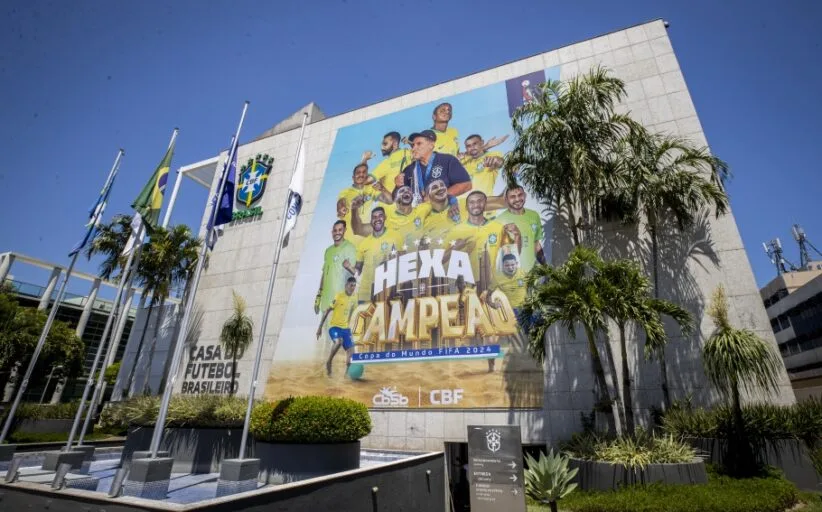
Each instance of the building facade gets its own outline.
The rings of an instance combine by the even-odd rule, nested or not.
[[[761,289],[760,293],[797,400],[801,401],[811,397],[822,398],[822,269],[813,268],[808,270],[781,274]]]
[[[306,164],[302,213],[281,256],[265,340],[258,395],[273,399],[300,394],[327,394],[360,400],[371,408],[374,429],[363,445],[391,449],[442,449],[444,443],[465,443],[468,424],[520,424],[523,444],[562,442],[581,427],[579,418],[595,409],[595,382],[585,340],[556,329],[546,336],[546,362],[541,368],[527,356],[515,317],[523,273],[539,261],[561,265],[573,245],[564,221],[541,213],[543,207],[525,196],[517,209],[505,198],[498,158],[513,146],[510,113],[533,96],[535,86],[547,79],[567,79],[602,64],[627,83],[627,100],[618,107],[653,130],[686,137],[703,146],[707,143],[663,21],[657,20],[543,53],[328,118],[313,103],[239,150],[235,221],[224,227],[200,284],[195,301],[204,314],[199,338],[187,348],[175,386],[179,393],[229,392],[233,362],[219,345],[219,332],[232,309],[232,291],[246,299],[258,336],[270,270],[298,144],[303,111],[309,115],[303,144]],[[716,400],[701,367],[700,347],[713,328],[704,311],[716,286],[725,285],[736,325],[751,329],[771,343],[775,343],[732,213],[718,218],[708,214],[691,231],[680,233],[668,222],[660,242],[662,296],[688,308],[697,320],[696,333],[685,338],[673,328],[666,355],[672,396],[706,404]],[[648,269],[649,241],[644,229],[605,225],[590,230],[606,257],[634,257]],[[658,364],[644,361],[640,348],[629,353],[637,411],[642,418],[662,402]],[[224,155],[185,167],[215,191]],[[351,368],[346,368],[344,345],[327,364],[333,345],[331,328],[347,326],[354,342]],[[255,350],[252,345],[237,362],[238,394],[247,393]],[[791,403],[795,398],[784,373],[776,402]],[[344,289],[350,276],[357,276],[351,296]],[[443,197],[454,196],[453,209],[443,209]],[[465,191],[466,173],[472,192]]]

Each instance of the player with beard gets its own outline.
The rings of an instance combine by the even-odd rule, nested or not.
[[[374,179],[380,182],[389,193],[394,193],[396,178],[402,171],[405,167],[411,163],[413,159],[410,150],[406,148],[400,148],[401,138],[400,133],[393,131],[384,135],[381,146],[381,153],[385,158],[379,162],[372,172]],[[363,155],[362,163],[366,163],[375,155],[370,151],[366,151]]]
[[[430,182],[427,192],[427,203],[429,210],[424,220],[423,229],[425,236],[433,247],[441,246],[442,240],[449,232],[468,218],[469,213],[466,206],[467,197],[456,198],[450,197],[444,183],[441,179]],[[487,197],[483,207],[489,211],[504,208],[504,199],[500,196]]]
[[[386,215],[385,210],[381,205],[371,211],[370,223],[371,227],[371,235],[362,238],[357,248],[356,265],[356,272],[361,276],[359,286],[358,299],[362,302],[371,302],[373,298],[372,288],[375,268],[396,254],[403,244],[402,236],[398,232],[389,230],[385,226]],[[347,270],[351,270],[350,266],[346,266]]]
[[[545,265],[545,258],[543,248],[543,240],[544,236],[542,220],[537,211],[525,208],[527,197],[524,189],[519,185],[505,190],[504,197],[507,208],[504,212],[497,216],[497,220],[506,224],[516,224],[522,239],[522,249],[519,260],[519,267],[524,273],[528,273],[537,262]]]
[[[345,268],[345,261],[350,265],[356,261],[356,249],[353,244],[344,238],[347,226],[344,220],[338,220],[333,225],[331,232],[333,244],[325,250],[323,266],[319,288],[315,300],[314,309],[317,314],[329,308],[335,296],[345,288],[347,278],[352,277],[353,273]]]
[[[445,153],[439,153],[434,150],[437,137],[432,130],[423,130],[422,132],[414,133],[409,136],[412,146],[412,155],[415,161],[405,167],[401,175],[397,176],[395,184],[397,187],[404,185],[412,187],[414,194],[414,205],[419,204],[423,201],[427,188],[433,180],[443,180],[448,190],[448,194],[456,197],[470,190],[471,186],[470,176],[456,157]]]
[[[502,153],[495,151],[487,151],[485,143],[480,135],[472,134],[465,141],[466,153],[461,161],[472,180],[472,190],[478,190],[483,192],[488,196],[492,194],[503,163],[503,157]],[[508,139],[506,135],[502,140]]]
[[[391,196],[378,182],[371,185],[367,184],[369,179],[367,164],[359,163],[354,169],[352,175],[352,185],[344,189],[339,193],[337,203],[337,214],[338,218],[345,221],[347,226],[351,226],[351,211],[354,198],[358,197],[362,197],[362,202],[360,206],[360,216],[362,219],[366,212],[366,204],[373,202],[380,201],[384,203],[391,203]],[[353,233],[353,230],[348,230],[345,237],[356,246],[362,238]],[[368,218],[363,219],[367,222]]]
[[[405,239],[401,250],[406,250],[410,247],[414,247],[414,241],[422,237],[422,231],[425,218],[430,211],[430,206],[426,203],[416,206],[412,206],[413,195],[410,187],[403,186],[396,189],[394,193],[395,200],[393,205],[384,207],[386,217],[385,224],[388,230],[397,232]],[[352,221],[355,234],[365,237],[372,233],[372,226],[361,221],[358,213],[359,199],[355,198],[353,205]]]

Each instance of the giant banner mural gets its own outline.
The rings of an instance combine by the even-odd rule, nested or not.
[[[517,322],[518,309],[525,297],[524,275],[536,264],[550,259],[550,219],[541,214],[539,207],[522,188],[507,189],[501,171],[504,155],[513,145],[510,117],[514,109],[533,98],[538,84],[547,78],[558,79],[558,69],[550,68],[343,128],[337,132],[267,381],[266,397],[280,398],[292,395],[319,394],[349,397],[372,407],[542,407],[543,373],[529,355]]]

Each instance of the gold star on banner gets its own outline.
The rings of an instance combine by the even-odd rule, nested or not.
[[[414,244],[415,246],[419,246],[421,242],[421,240],[414,240]]]
[[[403,244],[402,249],[403,251],[407,251],[408,250],[408,246],[407,244]]]
[[[453,247],[456,245],[456,240],[451,240],[450,242],[450,246]]]
[[[437,245],[442,246],[444,241],[443,240],[442,238],[441,238],[437,240]]]

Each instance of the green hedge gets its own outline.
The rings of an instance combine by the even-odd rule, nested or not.
[[[758,478],[737,480],[721,476],[712,476],[708,484],[696,485],[661,485],[633,486],[610,492],[574,492],[559,503],[561,509],[571,512],[784,512],[797,504],[799,497],[796,488],[789,482],[780,477]]]
[[[21,403],[16,411],[15,416],[16,421],[27,419],[36,420],[59,419],[74,419],[78,408],[78,402],[69,402],[67,403],[48,404],[26,403]],[[3,414],[4,420],[7,414]]]
[[[170,402],[165,426],[176,427],[228,428],[242,426],[244,419],[247,402],[246,398],[223,395],[174,395]],[[125,401],[109,403],[102,411],[99,421],[100,428],[109,432],[124,431],[131,425],[151,426],[155,424],[159,413],[160,397],[136,397]]]
[[[696,457],[695,450],[679,438],[671,435],[660,435],[648,432],[643,429],[639,428],[634,435],[617,438],[610,436],[589,432],[574,434],[570,440],[561,446],[562,450],[570,456],[585,460],[591,460],[621,464],[633,468],[643,468],[650,464],[665,463],[683,463],[693,461]]]
[[[266,442],[297,443],[339,443],[356,441],[367,435],[371,430],[371,420],[366,406],[350,399],[322,396],[306,396],[304,397],[292,397],[273,403],[266,402],[257,404],[253,411],[250,430],[256,440]]]

